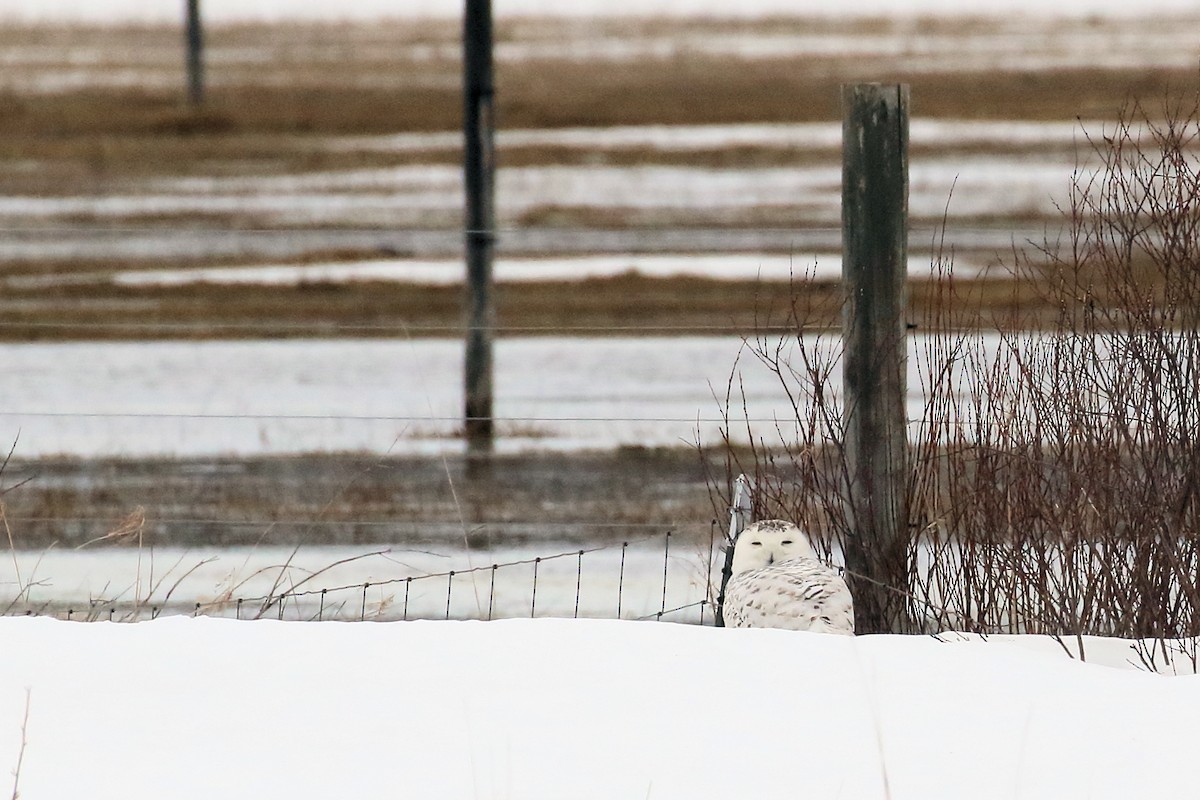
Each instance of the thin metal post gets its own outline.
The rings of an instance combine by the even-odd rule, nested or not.
[[[493,564],[491,568],[491,576],[489,594],[488,616],[487,617],[488,621],[491,621],[493,617],[493,613],[495,592],[495,585],[496,573],[498,568],[498,564]]]
[[[531,598],[531,612],[530,617],[533,618],[536,613],[536,598],[538,575],[538,571],[541,560],[541,557],[535,557],[533,568],[532,593]]]
[[[742,474],[738,476],[734,486],[730,510],[730,523],[726,540],[725,558],[721,574],[715,614],[715,626],[724,628],[723,608],[726,588],[732,573],[732,559],[738,537],[748,524],[752,511],[752,501],[746,477]]]
[[[584,554],[585,550],[579,550],[577,557],[577,576],[575,600],[575,604],[573,617],[578,618],[579,612],[581,588],[582,566],[582,558]]]
[[[186,7],[185,40],[188,100],[192,106],[200,106],[204,99],[203,36],[200,8],[200,0],[187,0]]]
[[[843,280],[845,300],[843,324],[845,453],[848,476],[849,535],[846,544],[847,575],[855,601],[856,630],[860,633],[903,632],[911,629],[904,598],[907,587],[907,441],[905,411],[907,338],[904,314],[907,250],[909,89],[906,85],[859,84],[842,86],[843,124]]]
[[[624,575],[625,569],[626,555],[629,542],[622,543],[618,588],[617,609],[616,618],[620,620],[622,609]]]
[[[495,316],[492,292],[492,266],[494,243],[494,89],[492,59],[492,20],[490,0],[465,0],[464,33],[464,151],[466,283],[465,414],[464,427],[469,468],[488,464],[493,448],[493,332]]]
[[[662,588],[662,602],[657,618],[660,619],[666,613],[667,597],[667,590],[670,550],[670,542],[671,532],[669,531],[665,534],[664,555],[664,564]]]

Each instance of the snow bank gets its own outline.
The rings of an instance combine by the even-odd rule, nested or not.
[[[447,798],[760,798],[1163,797],[1195,795],[1195,779],[1186,768],[1200,744],[1200,682],[1099,667],[1003,647],[953,645],[919,637],[830,637],[781,631],[712,629],[656,623],[549,620],[466,623],[313,624],[174,618],[133,625],[67,623],[38,618],[0,619],[6,657],[0,665],[0,762],[6,771],[17,764],[27,687],[32,693],[19,790],[24,797],[171,798],[257,797],[304,798],[403,796]]]

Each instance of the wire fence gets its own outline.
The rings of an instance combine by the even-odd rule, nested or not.
[[[525,616],[607,617],[709,623],[713,620],[715,525],[707,541],[670,533],[475,565],[468,557],[457,567],[341,577],[365,558],[299,572],[268,569],[218,591],[192,589],[188,578],[204,574],[204,564],[164,578],[143,580],[142,552],[122,552],[138,566],[130,585],[85,596],[61,596],[28,574],[14,576],[16,590],[4,614],[47,614],[69,620],[130,621],[182,614],[250,619],[325,620],[495,619]],[[257,187],[259,198],[216,180],[208,192],[138,186],[107,198],[27,197],[0,230],[0,263],[21,264],[22,275],[0,277],[0,285],[36,291],[95,280],[112,282],[111,264],[132,275],[125,262],[186,262],[178,273],[207,262],[310,259],[342,248],[336,259],[395,260],[459,258],[467,231],[449,226],[426,229],[349,224],[350,218],[434,221],[458,216],[455,203],[436,204],[384,181],[376,188],[399,195],[398,201],[369,196],[362,187],[333,181],[295,189]],[[289,408],[253,400],[227,405],[213,400],[251,372],[225,374],[192,395],[210,393],[194,405],[177,394],[161,402],[147,401],[175,376],[141,382],[152,359],[141,357],[136,366],[107,366],[115,377],[89,385],[53,384],[58,397],[4,395],[0,403],[0,436],[21,429],[48,442],[39,453],[60,455],[81,442],[106,455],[126,447],[156,456],[182,442],[211,441],[217,450],[253,447],[313,449],[391,449],[403,435],[383,425],[408,430],[414,448],[457,446],[457,427],[478,419],[445,412],[462,407],[459,398],[426,393],[411,408],[368,403],[349,405],[345,395],[323,405],[303,399]],[[836,219],[836,179],[811,184],[794,210],[808,225],[594,229],[500,226],[485,233],[496,236],[497,254],[617,255],[750,252],[771,263],[774,282],[807,274],[814,252],[831,261],[842,248]],[[764,426],[775,432],[796,422],[773,415],[770,401],[745,406],[735,415],[694,411],[710,398],[700,393],[683,403],[629,409],[623,400],[583,408],[558,396],[525,407],[510,407],[488,419],[510,428],[500,435],[573,447],[649,441],[656,445],[736,426]],[[220,337],[331,336],[460,337],[471,328],[459,325],[378,322],[210,321],[139,320],[136,307],[113,307],[109,319],[0,319],[0,331],[102,338],[108,335]],[[953,182],[914,182],[913,208],[922,218],[909,232],[914,252],[1009,250],[1015,241],[1039,240],[1044,230],[1029,222],[1030,208],[1004,206],[994,225],[979,225],[971,208],[942,227],[935,223],[958,209],[943,202]],[[739,338],[797,334],[797,328],[761,320],[717,323],[500,325],[489,328],[499,336],[711,334],[731,339],[723,374],[709,374],[719,388],[735,365]],[[743,194],[712,184],[693,209],[680,202],[657,209],[667,220],[780,219],[720,199]],[[1058,173],[1026,183],[1027,168],[996,171],[986,180],[988,206],[1059,179]],[[157,520],[162,524],[246,527],[265,523],[183,516]],[[12,522],[103,523],[85,515],[10,516]],[[90,262],[67,275],[43,275],[40,265],[72,260]],[[598,430],[623,425],[640,428],[606,438],[578,436],[569,426]],[[349,209],[331,216],[348,224],[322,224],[309,203],[316,196],[324,207]],[[382,521],[303,520],[308,527],[393,525]],[[542,205],[558,197],[541,184],[528,194]],[[343,426],[357,428],[354,436],[298,429]],[[224,367],[180,362],[188,375]],[[428,387],[428,375],[404,375],[404,381]],[[648,429],[669,427],[669,436],[650,440]],[[212,217],[192,226],[178,223],[188,215]],[[176,217],[172,225],[151,224],[159,214]],[[623,178],[619,186],[636,190],[645,185]],[[736,280],[760,280],[762,273],[748,271]],[[236,226],[217,222],[225,213],[237,217]],[[71,224],[71,216],[94,219],[94,224]],[[273,228],[262,222],[272,218],[291,221]],[[562,271],[544,273],[545,280],[563,280]],[[629,207],[610,198],[610,207],[625,213]],[[767,177],[759,171],[745,179],[758,184]],[[586,208],[571,201],[563,207],[577,213]],[[1006,184],[997,175],[1018,176],[1023,180]],[[580,171],[574,180],[593,180],[593,173]],[[120,210],[130,197],[141,202]]]
[[[562,617],[665,621],[707,625],[715,623],[713,602],[719,582],[720,546],[715,520],[706,538],[667,531],[616,543],[573,549],[485,564],[466,563],[462,568],[322,584],[322,576],[353,572],[356,566],[378,568],[378,561],[361,564],[387,552],[379,551],[341,558],[313,571],[286,564],[254,570],[250,576],[222,589],[197,592],[196,584],[204,585],[205,560],[176,568],[154,579],[143,570],[150,556],[139,549],[124,549],[123,559],[138,562],[135,584],[99,596],[75,597],[31,576],[2,609],[5,616],[48,616],[69,621],[131,622],[181,615],[229,618],[240,620],[268,619],[302,621],[492,620],[511,618]],[[254,589],[267,583],[265,592]]]

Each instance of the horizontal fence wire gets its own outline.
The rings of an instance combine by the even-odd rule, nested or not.
[[[25,586],[0,612],[6,616],[49,616],[66,620],[129,622],[181,615],[233,618],[239,620],[264,619],[316,621],[400,621],[422,619],[468,619],[487,620],[518,617],[579,617],[669,621],[711,625],[716,616],[707,612],[713,601],[715,521],[710,522],[708,543],[689,553],[672,552],[672,530],[615,543],[570,549],[550,554],[404,576],[309,587],[275,588],[267,592],[239,594],[227,593],[216,598],[171,600],[170,595],[128,599],[92,597],[82,604],[65,599],[33,603],[33,593],[48,590],[38,585]],[[334,562],[328,569],[356,562],[357,557]]]
[[[453,237],[490,234],[539,236],[576,233],[615,236],[612,228],[577,226],[548,226],[540,227],[501,225],[490,229],[475,229],[464,227],[352,225],[308,225],[293,227],[239,227],[232,229],[218,225],[110,225],[54,222],[43,225],[0,225],[0,233],[26,234],[47,233],[78,233],[90,235],[166,233],[194,234],[199,233],[292,236],[311,234],[348,234],[413,235],[429,237]],[[622,227],[617,233],[624,239],[651,239],[674,240],[683,235],[717,235],[741,238],[758,234],[827,234],[841,236],[842,230],[839,224],[824,225],[768,226],[704,226]],[[993,225],[942,223],[909,226],[910,237],[924,237],[945,231],[948,236],[958,233],[993,233],[1010,230],[1013,226],[1011,220],[1000,219]],[[205,197],[206,193],[181,193],[191,197]],[[61,195],[55,197],[75,197],[75,195]]]
[[[421,422],[451,422],[486,421],[498,423],[628,423],[632,422],[735,425],[754,424],[777,425],[809,425],[808,419],[790,417],[700,416],[677,417],[649,416],[494,416],[381,415],[266,413],[167,412],[61,412],[0,409],[0,417],[104,419],[137,419],[257,421],[283,420],[291,421],[384,422],[410,423]],[[935,427],[1011,429],[1013,423],[1008,420],[964,420],[938,420]],[[914,417],[905,421],[910,426],[919,426],[928,423],[924,418]],[[1095,412],[1096,419],[1128,417]]]
[[[507,529],[534,530],[542,529],[551,530],[582,528],[612,531],[662,528],[662,523],[597,521],[581,519],[565,519],[536,521],[504,520],[473,520],[464,527],[460,521],[440,522],[420,519],[302,518],[249,518],[233,519],[213,517],[180,517],[156,516],[146,520],[146,524],[159,524],[167,526],[214,525],[238,527],[280,526],[297,527],[301,526],[322,527],[345,526],[368,527],[391,527],[399,525],[445,525],[467,534],[480,530],[503,530]],[[54,516],[14,514],[5,512],[2,519],[10,523],[36,524],[58,522],[74,524],[90,523],[111,525],[115,517],[87,516]],[[681,524],[700,524],[697,522],[686,522]]]
[[[573,325],[538,326],[499,325],[490,327],[392,324],[305,324],[258,322],[246,323],[216,323],[35,321],[25,322],[8,320],[0,322],[0,329],[38,329],[47,330],[74,329],[92,331],[129,331],[209,334],[219,332],[310,333],[315,337],[324,337],[332,333],[375,333],[386,332],[431,338],[435,334],[443,338],[452,338],[470,331],[488,330],[499,335],[597,334],[608,333],[684,333],[711,332],[736,336],[740,330],[753,335],[805,332],[830,332],[840,330],[840,325],[814,326],[723,324]]]
[[[528,423],[545,422],[574,423],[643,422],[676,423],[707,423],[748,422],[772,423],[785,421],[774,417],[726,419],[722,417],[689,416],[685,417],[641,416],[504,416],[388,415],[269,413],[171,412],[130,411],[96,412],[74,411],[51,411],[0,409],[0,417],[105,419],[183,419],[206,420],[259,420],[397,422],[460,422],[481,421]]]

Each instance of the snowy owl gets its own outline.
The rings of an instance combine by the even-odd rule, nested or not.
[[[723,613],[727,627],[763,627],[854,635],[854,618],[852,598],[846,583],[836,570],[817,560],[805,533],[792,523],[779,520],[768,520],[753,523],[738,537],[734,551],[731,576],[726,587]]]

